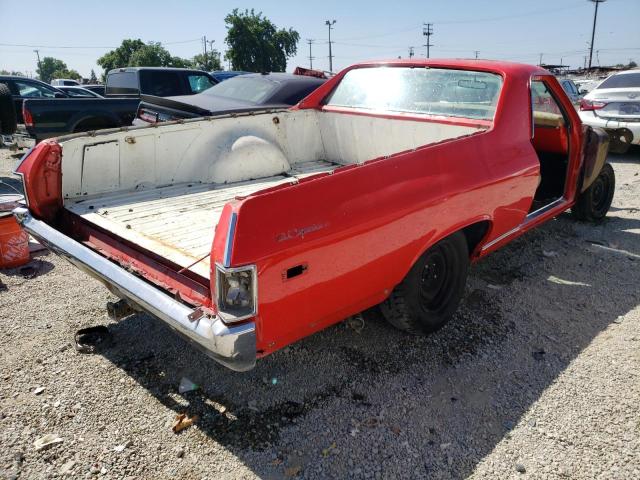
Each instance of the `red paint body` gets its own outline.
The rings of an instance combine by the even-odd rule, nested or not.
[[[211,265],[222,263],[231,212],[238,214],[230,266],[257,264],[258,276],[257,351],[262,356],[383,301],[403,278],[417,258],[435,242],[461,229],[483,221],[489,227],[471,255],[474,261],[570,207],[574,203],[582,164],[583,131],[578,115],[555,78],[542,68],[501,62],[453,60],[410,60],[359,64],[336,75],[299,104],[296,109],[327,109],[322,102],[349,69],[384,65],[466,69],[498,73],[504,80],[493,123],[480,120],[331,108],[332,113],[481,126],[487,130],[459,139],[449,140],[364,163],[338,168],[334,173],[311,176],[294,185],[282,185],[227,203],[215,233]],[[540,164],[531,138],[532,128],[530,82],[534,79],[543,80],[561,105],[569,125],[549,135],[536,135],[535,145],[549,151],[570,151],[564,198],[554,208],[534,217],[527,217],[540,177]],[[206,293],[201,280],[181,278],[175,265],[151,266],[151,262],[163,263],[144,252],[137,256],[133,245],[118,250],[118,239],[108,241],[106,232],[90,233],[97,228],[83,224],[82,229],[85,242],[120,263],[126,263],[148,279],[193,304],[215,307],[211,302],[214,274]],[[52,199],[41,191],[43,184],[32,180],[27,192],[31,198],[43,198],[51,206]],[[302,264],[308,266],[302,275],[287,280],[282,274],[289,268]],[[20,167],[27,178],[29,168],[38,168],[37,160]],[[44,147],[43,143],[31,155],[35,158]],[[34,215],[40,211],[31,204]],[[48,209],[38,216],[50,215]]]

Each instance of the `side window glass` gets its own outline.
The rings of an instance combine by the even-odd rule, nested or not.
[[[188,80],[190,89],[193,94],[199,93],[215,85],[215,83],[208,77],[204,75],[198,74],[187,75]]]
[[[55,96],[54,91],[48,89],[40,85],[33,83],[20,81],[16,81],[15,84],[17,90],[20,96],[24,97],[35,98],[52,98]]]
[[[545,83],[541,81],[531,81],[531,91],[532,109],[535,118],[536,113],[549,113],[559,117],[563,120],[562,111],[558,105],[558,104],[551,94]]]

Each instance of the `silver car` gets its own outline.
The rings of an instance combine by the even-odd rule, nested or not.
[[[615,73],[607,78],[581,100],[579,114],[583,123],[591,126],[604,128],[609,134],[611,138],[610,147],[611,151],[622,153],[628,149],[631,144],[640,145],[640,69],[633,69]]]

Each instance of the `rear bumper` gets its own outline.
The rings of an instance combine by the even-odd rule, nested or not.
[[[640,122],[636,121],[621,121],[600,117],[596,115],[591,111],[580,111],[579,115],[583,123],[590,126],[603,128],[605,130],[609,133],[619,129],[627,129],[632,133],[633,137],[630,142],[632,144],[640,144]]]
[[[82,270],[106,284],[116,294],[127,299],[166,323],[176,331],[199,346],[210,357],[225,366],[236,371],[246,371],[254,367],[256,360],[256,343],[255,326],[253,322],[235,326],[227,326],[219,318],[204,316],[192,321],[189,317],[195,310],[177,301],[157,288],[41,221],[32,217],[27,208],[21,207],[14,210],[14,214],[24,229],[50,250],[63,257]]]

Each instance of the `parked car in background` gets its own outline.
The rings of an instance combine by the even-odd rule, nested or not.
[[[60,86],[56,87],[67,94],[69,98],[104,98],[103,96],[95,92],[85,88],[81,86]]]
[[[220,82],[224,81],[239,75],[245,75],[250,73],[252,72],[238,71],[212,71],[211,74],[214,78]]]
[[[0,84],[5,84],[8,88],[14,101],[16,118],[17,123],[23,123],[22,112],[22,107],[24,99],[45,98],[67,98],[68,96],[64,92],[41,81],[19,76],[0,76]]]
[[[581,99],[583,95],[579,91],[578,87],[573,80],[565,78],[559,78],[558,80],[563,89],[574,105],[579,105]]]
[[[24,157],[18,169],[29,206],[13,211],[24,227],[38,241],[104,283],[122,300],[109,310],[116,320],[142,310],[153,314],[205,350],[215,360],[237,371],[252,369],[258,359],[366,309],[377,307],[392,325],[415,335],[439,330],[453,315],[464,294],[469,265],[569,209],[581,221],[599,221],[607,214],[614,194],[615,174],[606,160],[608,137],[601,129],[583,126],[577,112],[554,76],[540,67],[478,60],[413,60],[361,63],[342,71],[292,108],[226,115],[45,141]],[[243,76],[249,86],[260,79]]]
[[[108,73],[105,88],[105,98],[52,99],[26,102],[23,106],[26,128],[30,135],[38,141],[47,138],[63,135],[69,133],[127,126],[131,125],[138,109],[141,92],[156,95],[181,95],[185,97],[201,92],[218,83],[208,72],[187,69],[131,67],[112,70]]]
[[[79,86],[81,85],[79,81],[71,79],[54,79],[49,83],[53,86]]]
[[[288,107],[297,103],[325,82],[325,79],[282,73],[270,73],[268,74],[248,74],[234,77],[219,84],[197,95],[161,98],[143,95],[138,110],[137,117],[134,123],[136,125],[188,118],[195,118],[225,112],[249,111],[259,109]]]
[[[82,85],[82,88],[92,91],[98,94],[103,97],[105,96],[105,85],[101,84],[85,84],[87,85]]]
[[[580,106],[580,117],[585,124],[595,127],[600,127],[609,133],[611,140],[610,148],[614,153],[625,153],[632,144],[640,145],[640,69],[633,69],[615,73],[603,81],[582,99]]]
[[[574,79],[573,81],[577,86],[580,94],[585,95],[594,89],[603,80],[599,79]]]
[[[156,67],[129,67],[111,70],[107,73],[105,96],[138,97],[142,94],[166,97],[198,94],[219,83],[212,75],[207,72],[189,69]]]

